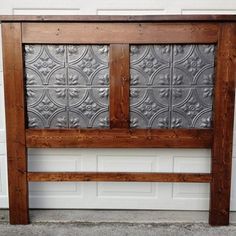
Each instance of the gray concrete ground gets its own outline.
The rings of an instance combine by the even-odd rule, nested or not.
[[[236,236],[236,226],[212,228],[204,224],[139,224],[117,223],[97,223],[93,224],[89,223],[85,224],[79,223],[70,224],[70,223],[63,224],[53,223],[36,223],[26,226],[11,226],[7,224],[2,224],[0,228],[0,236],[16,236],[20,235],[29,236],[72,236],[83,235],[90,236],[128,236],[126,235],[135,236],[152,236],[156,235],[171,236],[188,236],[192,235],[197,236]]]
[[[207,212],[175,211],[137,211],[91,210],[31,210],[30,212],[31,224],[23,226],[22,225],[14,226],[8,224],[8,210],[0,210],[0,236],[37,236],[81,236],[101,236],[128,236],[126,235],[145,236],[159,235],[168,236],[227,236],[236,236],[236,213],[231,213],[231,225],[226,227],[211,227],[207,224],[208,214]]]

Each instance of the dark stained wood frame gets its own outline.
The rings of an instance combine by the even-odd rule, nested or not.
[[[24,86],[23,77],[24,79],[23,64],[23,57],[21,37],[21,25],[17,23],[2,24],[3,42],[3,64],[5,81],[4,79],[5,97],[6,116],[7,148],[8,172],[9,200],[10,220],[10,224],[27,224],[29,220],[28,207],[28,194],[27,171],[27,156],[25,128]]]
[[[96,44],[146,44],[151,43],[155,44],[160,43],[208,43],[217,42],[218,25],[215,23],[198,23],[194,22],[190,24],[185,22],[179,23],[178,24],[170,23],[125,23],[125,28],[123,23],[111,23],[107,22],[103,23],[92,23],[48,23],[45,30],[45,23],[22,23],[22,42],[25,43],[65,43]],[[40,31],[40,39],[38,36]]]
[[[157,173],[127,172],[81,172],[64,172],[59,173],[49,172],[28,172],[28,180],[36,182],[45,181],[51,181],[55,182],[60,181],[97,181],[110,182],[108,181],[117,182],[123,181],[130,182],[134,181],[139,182],[184,182],[209,183],[211,180],[211,175],[206,173],[199,174],[179,173]]]
[[[28,181],[127,181],[150,182],[177,182],[210,183],[211,189],[209,223],[213,225],[229,225],[229,218],[233,130],[234,98],[236,69],[236,16],[0,16],[2,22],[4,77],[6,112],[7,142],[10,220],[10,224],[29,224],[28,197]],[[213,129],[129,129],[129,44],[147,44],[167,43],[217,43],[216,77],[215,82],[215,96],[213,110]],[[110,44],[110,129],[27,129],[25,118],[25,101],[24,74],[22,46],[25,43],[45,43],[50,44],[61,43],[80,43],[84,44],[105,43]],[[66,148],[70,147],[91,148],[109,147],[129,148],[133,147],[174,148],[212,148],[212,162],[211,173],[182,173],[98,172],[27,172],[27,148],[43,148],[57,147]]]

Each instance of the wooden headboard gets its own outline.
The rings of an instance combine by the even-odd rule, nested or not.
[[[229,225],[229,217],[232,153],[236,54],[236,16],[197,16],[173,16],[0,16],[2,26],[7,145],[10,215],[10,224],[29,224],[28,199],[28,181],[126,181],[149,182],[190,182],[211,183],[209,224],[214,225]],[[185,173],[95,172],[27,172],[27,148],[56,148],[66,148],[137,148],[208,148],[212,149],[211,173]]]

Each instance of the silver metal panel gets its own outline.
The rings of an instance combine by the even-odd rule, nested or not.
[[[215,45],[187,45],[132,45],[130,51],[131,63],[130,61],[131,73],[130,100],[130,126],[134,128],[210,128],[212,125],[212,100],[213,94],[214,72]]]
[[[108,45],[94,45],[90,46],[86,45],[25,45],[25,70],[27,97],[27,106],[28,128],[90,128],[94,127],[104,128],[109,127],[109,114],[108,110],[109,92],[108,50]]]

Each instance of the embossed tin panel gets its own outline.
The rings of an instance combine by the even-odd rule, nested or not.
[[[27,108],[28,128],[90,128],[94,127],[99,128],[105,128],[109,127],[109,107],[108,103],[109,99],[109,82],[108,59],[108,53],[109,47],[105,45],[25,45],[25,70],[27,97]]]
[[[130,97],[130,126],[133,128],[210,128],[212,125],[212,104],[214,77],[214,69],[215,45],[211,44],[207,45],[177,45],[132,45],[130,49],[130,62],[131,74]]]

